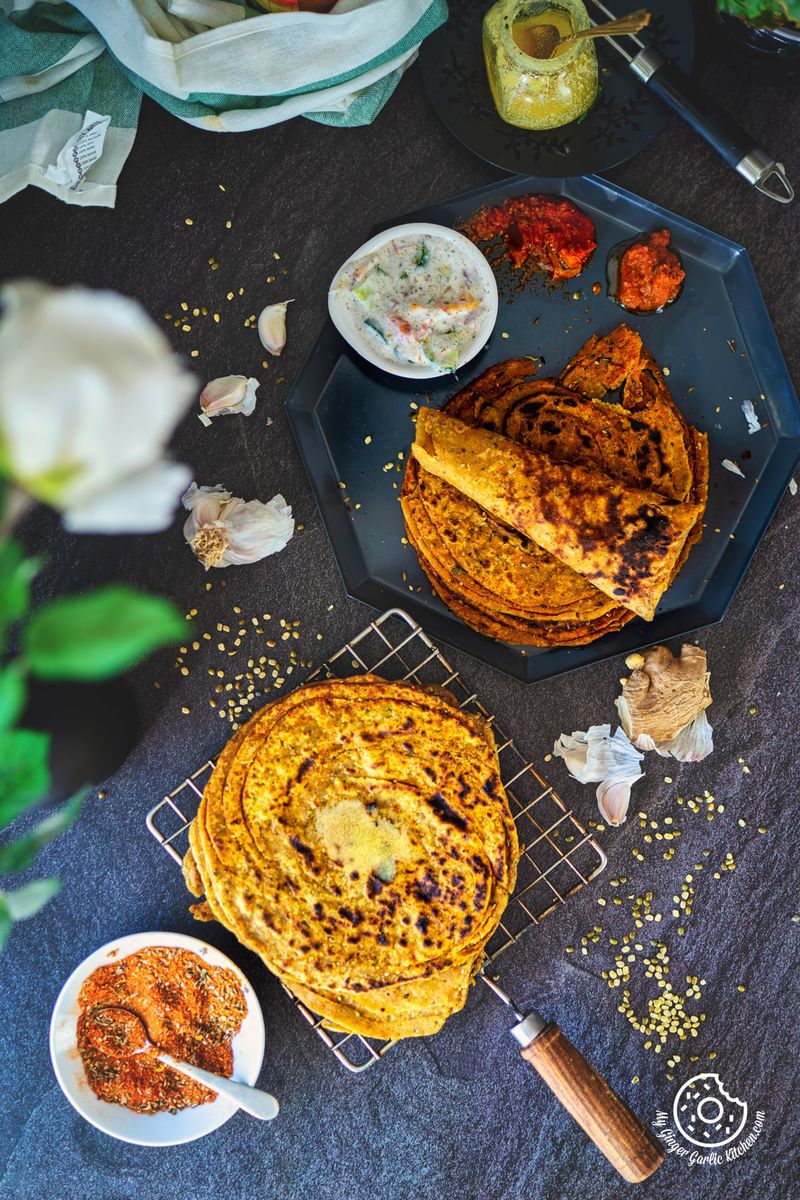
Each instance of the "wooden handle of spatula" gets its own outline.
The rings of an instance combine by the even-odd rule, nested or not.
[[[557,1025],[551,1023],[520,1053],[536,1070],[551,1090],[618,1172],[631,1183],[641,1182],[650,1176],[663,1161],[664,1153],[658,1141],[566,1037]]]

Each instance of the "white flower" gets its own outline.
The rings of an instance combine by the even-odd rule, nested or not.
[[[610,724],[589,727],[586,732],[576,731],[569,735],[562,734],[554,746],[553,755],[563,758],[569,772],[581,783],[599,783],[596,792],[600,812],[610,825],[620,825],[626,818],[632,784],[644,776],[638,768],[643,756],[632,744],[620,727],[610,736]]]
[[[0,324],[0,472],[19,488],[63,512],[65,526],[75,532],[151,532],[169,525],[180,493],[191,477],[189,469],[162,458],[165,444],[192,399],[194,381],[176,360],[166,339],[136,303],[113,292],[94,292],[83,288],[57,289],[31,282],[10,283],[0,293],[6,309]]]
[[[183,497],[183,503],[190,513],[183,530],[187,543],[206,568],[248,564],[259,560],[284,548],[294,533],[293,513],[280,493],[266,503],[255,500],[247,502],[234,496],[220,485],[213,487],[199,487],[193,482]]]
[[[247,417],[254,411],[256,402],[256,391],[260,385],[258,380],[240,375],[233,375],[213,380],[206,384],[199,398],[201,410],[198,418],[206,426],[210,425],[213,417],[241,413]]]

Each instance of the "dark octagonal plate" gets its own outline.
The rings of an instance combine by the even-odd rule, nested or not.
[[[603,172],[637,154],[665,127],[670,111],[636,79],[619,54],[600,38],[596,43],[600,73],[600,96],[592,109],[582,119],[557,129],[539,132],[519,129],[503,121],[496,111],[489,88],[482,50],[482,19],[490,4],[471,0],[449,0],[450,19],[421,44],[420,58],[424,81],[434,107],[453,135],[478,156],[504,170],[546,177],[558,177]],[[694,30],[689,0],[647,0],[653,19],[640,37],[689,73],[694,53]],[[634,6],[626,0],[613,0],[605,6],[622,16]],[[635,54],[635,44],[627,37],[619,42]]]
[[[400,217],[381,226],[419,219],[454,226],[483,204],[526,192],[549,191],[569,197],[596,222],[598,248],[582,276],[558,288],[537,282],[521,291],[504,266],[498,269],[499,321],[485,349],[454,379],[430,380],[426,387],[376,371],[351,351],[328,321],[287,400],[288,415],[348,592],[379,609],[402,606],[433,636],[523,680],[534,682],[720,621],[788,483],[800,453],[800,409],[746,251],[741,246],[597,178],[552,181],[517,177]],[[439,408],[452,393],[494,363],[521,355],[543,356],[542,374],[555,375],[593,332],[607,333],[624,319],[638,331],[658,362],[669,371],[669,389],[689,421],[710,435],[710,490],[704,535],[659,606],[652,624],[637,618],[621,630],[584,647],[547,649],[523,648],[491,640],[471,630],[435,596],[406,539],[398,497],[403,468],[413,436],[412,407],[427,403]],[[680,298],[660,314],[637,316],[623,312],[604,292],[594,296],[591,284],[604,282],[606,258],[612,247],[640,232],[667,226],[687,272]],[[752,401],[762,428],[750,435],[741,404]],[[739,462],[744,479],[722,467],[723,458]]]

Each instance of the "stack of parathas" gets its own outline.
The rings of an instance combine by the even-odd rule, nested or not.
[[[296,995],[335,1028],[383,1039],[434,1033],[464,1003],[471,978],[481,963],[484,946],[497,926],[515,881],[518,847],[490,728],[484,721],[457,708],[448,694],[367,676],[308,684],[261,710],[229,743],[218,761],[192,825],[184,873],[190,891],[206,899],[195,915],[219,920],[265,961]]]
[[[690,522],[660,592],[673,580],[692,546],[701,536],[708,481],[707,437],[688,425],[669,394],[662,372],[633,330],[623,325],[604,337],[592,337],[556,379],[537,379],[531,359],[511,360],[492,367],[449,400],[442,411],[472,428],[492,431],[553,461],[610,476],[609,492],[621,496],[630,489],[695,508],[682,514]],[[514,643],[540,646],[583,645],[620,628],[639,612],[647,617],[648,605],[635,607],[602,589],[585,574],[519,531],[520,522],[487,510],[470,495],[410,457],[401,495],[407,534],[432,585],[448,607],[479,632]],[[619,404],[605,400],[607,393],[620,389]],[[576,476],[575,496],[583,484]]]

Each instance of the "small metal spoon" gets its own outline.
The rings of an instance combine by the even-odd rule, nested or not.
[[[617,34],[635,34],[649,24],[651,15],[649,11],[642,9],[603,24],[562,37],[556,25],[547,24],[531,27],[526,31],[527,53],[532,57],[540,59],[550,59],[558,46],[574,42]]]
[[[144,1024],[138,1014],[122,1006],[105,1006],[92,1012],[88,1034],[97,1048],[115,1057],[125,1057],[151,1049],[156,1050],[159,1061],[198,1083],[224,1096],[249,1115],[261,1120],[270,1120],[277,1116],[280,1103],[274,1096],[266,1092],[215,1074],[175,1058],[152,1043],[149,1038]],[[112,1018],[110,1025],[102,1025],[94,1019],[102,1014]]]

